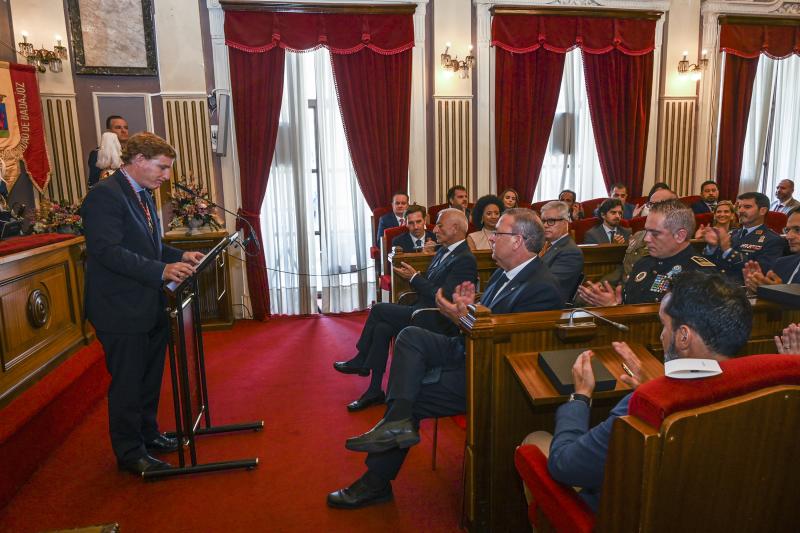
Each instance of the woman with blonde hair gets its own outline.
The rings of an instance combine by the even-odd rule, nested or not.
[[[713,213],[713,219],[711,227],[730,232],[729,231],[738,227],[739,225],[737,219],[735,205],[730,201],[726,200],[722,200],[715,206]],[[695,238],[703,238],[703,234],[707,226],[702,225],[696,230]]]
[[[104,179],[112,174],[122,165],[121,154],[122,151],[120,142],[117,135],[112,132],[104,132],[102,136],[100,146],[98,152],[96,165],[101,171],[100,180]]]

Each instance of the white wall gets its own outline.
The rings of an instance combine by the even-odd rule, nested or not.
[[[204,93],[206,89],[198,0],[159,0],[154,3],[155,11],[156,40],[158,51],[158,58],[161,89],[162,93]]]
[[[695,96],[697,92],[697,82],[692,80],[687,76],[680,76],[677,70],[678,62],[683,58],[683,51],[687,51],[689,63],[697,63],[700,55],[700,33],[701,21],[700,12],[701,0],[672,0],[669,12],[667,29],[665,39],[666,48],[665,52],[664,87],[664,96],[671,97],[686,97]]]
[[[468,0],[436,0],[434,6],[434,21],[433,50],[436,61],[434,66],[435,86],[435,97],[472,96],[472,83],[470,78],[462,79],[452,71],[443,69],[438,61],[440,56],[444,51],[447,43],[451,43],[449,55],[462,61],[470,52],[469,48],[471,44],[471,6]]]

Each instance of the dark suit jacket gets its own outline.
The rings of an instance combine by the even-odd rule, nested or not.
[[[703,200],[699,200],[695,202],[691,205],[692,211],[696,214],[700,214],[712,212],[712,211],[708,206]]]
[[[595,226],[586,232],[584,236],[584,244],[605,244],[610,242],[604,227],[603,227],[602,223]],[[626,242],[630,241],[631,230],[622,226],[618,226],[615,231],[624,237]]]
[[[391,211],[382,216],[379,220],[376,237],[376,242],[380,247],[381,239],[385,229],[393,227],[397,227],[399,225],[396,217],[393,211]]]
[[[563,301],[558,281],[548,270],[540,258],[536,258],[531,262],[503,288],[501,281],[504,271],[498,268],[493,274],[488,283],[486,290],[481,297],[481,303],[491,309],[494,314],[562,309]]]
[[[107,179],[99,183],[89,191],[81,207],[85,230],[87,258],[85,282],[85,314],[97,330],[118,333],[133,333],[150,331],[155,325],[159,313],[163,311],[162,274],[167,263],[180,261],[183,251],[162,243],[158,229],[159,223],[155,206],[151,199],[147,200],[156,230],[155,234],[151,234],[137,196],[121,172],[117,171]]]
[[[788,281],[800,261],[800,253],[796,253],[791,255],[779,258],[774,264],[772,269],[774,273],[780,277],[783,283],[788,283]],[[800,284],[800,271],[793,279],[792,283],[796,284]]]
[[[409,232],[404,234],[397,236],[392,240],[391,247],[393,248],[398,246],[402,248],[404,252],[412,253],[418,251],[415,247],[414,240]],[[426,230],[425,235],[422,239],[423,246],[428,239],[436,241],[435,235],[433,232]]]
[[[442,288],[444,295],[450,298],[456,286],[466,281],[477,282],[477,263],[475,258],[465,240],[458,246],[441,262],[425,273],[416,275],[410,283],[419,296],[413,307],[418,308],[436,307],[435,296],[438,289]]]
[[[571,300],[583,271],[584,259],[582,252],[577,246],[571,237],[568,235],[559,240],[549,248],[542,258],[542,261],[559,284],[562,296],[562,303],[566,302]]]
[[[94,149],[89,153],[88,162],[88,186],[91,188],[100,181],[100,176],[102,171],[96,166],[98,155],[99,147]]]

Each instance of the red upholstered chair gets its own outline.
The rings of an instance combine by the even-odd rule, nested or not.
[[[390,247],[391,243],[394,238],[407,232],[408,230],[407,226],[396,226],[398,227],[387,228],[384,232],[381,245],[381,256],[384,274],[380,278],[380,289],[382,290],[391,291],[391,266],[388,261],[388,255],[391,251]]]
[[[439,204],[428,207],[428,220],[430,224],[435,224],[437,220],[438,214],[440,211],[449,207],[449,203],[442,203],[444,204]]]
[[[571,228],[574,233],[574,239],[577,244],[583,244],[586,232],[601,222],[599,217],[591,217],[571,222]]]
[[[607,199],[607,196],[602,198],[597,198],[585,201],[580,203],[583,209],[585,216],[590,217],[593,215],[594,211],[598,208],[601,203]]]
[[[713,213],[708,212],[708,213],[695,214],[695,220],[697,229],[702,225],[708,226],[713,223]]]
[[[782,235],[783,230],[786,226],[788,219],[788,215],[775,211],[768,211],[768,212],[765,218],[765,224],[771,229],[777,233]]]
[[[374,267],[377,286],[380,287],[381,283],[381,258],[380,247],[381,243],[375,241],[377,234],[377,229],[379,220],[382,216],[391,211],[391,207],[378,207],[373,210],[371,220],[373,244],[370,248],[370,256],[374,263]],[[376,296],[377,300],[381,302],[381,295],[380,288],[378,288]]]
[[[631,230],[633,235],[634,234],[644,229],[645,223],[647,217],[635,217],[627,221]]]
[[[681,197],[678,199],[688,207],[691,207],[692,204],[696,202],[701,200],[702,197],[698,195],[691,195],[687,196]]]
[[[542,201],[536,202],[531,205],[531,209],[535,211],[540,212],[542,207],[546,204],[555,200],[545,200],[547,201]]]
[[[533,497],[527,513],[537,530],[582,532],[599,531],[795,531],[800,519],[800,507],[795,486],[800,472],[800,448],[796,442],[800,429],[800,357],[793,355],[757,355],[723,361],[721,376],[695,380],[680,380],[661,377],[638,387],[629,404],[629,414],[614,421],[599,509],[595,516],[573,489],[555,482],[548,473],[546,457],[534,446],[519,447],[514,455],[517,469]]]
[[[631,205],[638,206],[643,205],[650,201],[648,196],[639,196],[641,197],[630,198],[628,199],[628,203],[633,204]]]
[[[518,201],[517,204],[519,208],[533,209],[533,204],[526,202]]]

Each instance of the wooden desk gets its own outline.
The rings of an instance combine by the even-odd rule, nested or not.
[[[489,531],[496,532],[529,530],[521,482],[513,464],[513,451],[530,431],[553,429],[552,413],[558,402],[551,403],[549,411],[532,402],[508,361],[509,356],[550,350],[596,346],[609,346],[612,341],[635,343],[650,351],[657,359],[662,357],[660,338],[661,327],[657,303],[592,309],[599,314],[629,327],[631,331],[623,332],[599,322],[590,339],[581,341],[561,341],[556,330],[556,323],[567,323],[569,312],[555,311],[494,315],[485,307],[477,306],[474,313],[462,319],[462,328],[465,333],[467,384],[467,436],[465,486],[467,496],[466,513],[471,531]],[[791,311],[771,303],[760,301],[753,304],[754,318],[751,336],[742,354],[771,353],[775,350],[773,337],[789,323],[800,321],[800,311]],[[600,397],[593,403],[593,424],[601,421],[617,401],[618,396]],[[576,321],[588,320],[587,315],[576,314]]]

